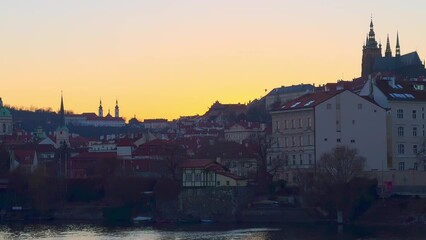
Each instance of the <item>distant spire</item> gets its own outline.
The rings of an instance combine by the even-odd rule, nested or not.
[[[391,46],[390,48],[389,33],[387,36],[387,40],[385,53],[385,57],[392,57]]]
[[[1,96],[0,99],[0,107],[3,107],[3,102]]]
[[[396,56],[399,57],[400,55],[400,48],[399,39],[399,35],[397,31],[396,49]]]
[[[115,114],[115,118],[119,118],[119,111],[118,100],[116,99]]]
[[[98,117],[103,117],[103,111],[102,102],[100,98],[100,104],[98,110]]]
[[[65,114],[64,107],[63,98],[63,94],[61,90],[61,97],[60,112],[59,111],[60,117],[60,127],[65,127]]]

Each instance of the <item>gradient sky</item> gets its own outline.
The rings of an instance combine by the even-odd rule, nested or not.
[[[14,106],[51,108],[56,111],[59,107],[60,91],[64,91],[65,109],[77,112],[96,112],[101,97],[105,113],[110,108],[112,113],[117,97],[121,110],[121,114],[128,119],[136,115],[137,119],[156,118],[172,119],[187,115],[203,114],[215,100],[225,103],[244,103],[264,95],[265,91],[284,85],[334,82],[338,79],[351,79],[360,75],[361,53],[372,13],[377,38],[385,46],[386,34],[390,34],[392,48],[394,53],[396,32],[399,31],[402,54],[417,50],[422,59],[426,58],[426,0],[401,1],[397,0],[355,1],[328,0],[324,1],[290,0],[172,0],[133,1],[126,0],[1,0],[0,8],[0,95],[5,103]]]

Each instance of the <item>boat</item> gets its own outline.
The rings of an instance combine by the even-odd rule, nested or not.
[[[138,216],[134,218],[133,217],[133,222],[138,223],[148,223],[153,221],[152,217],[146,216]]]
[[[201,221],[200,219],[201,223],[214,223],[214,220],[210,219],[201,219]]]

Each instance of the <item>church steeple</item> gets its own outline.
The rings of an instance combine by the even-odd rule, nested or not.
[[[61,91],[61,101],[59,114],[60,116],[60,127],[65,127],[65,114],[64,107],[63,98],[63,94]]]
[[[400,48],[399,39],[399,35],[397,31],[396,47],[396,57],[399,57],[400,55]]]
[[[102,102],[100,98],[100,103],[98,111],[98,115],[99,117],[103,117],[103,111]]]
[[[389,33],[387,36],[387,40],[385,53],[385,57],[392,57],[392,53],[391,51],[389,37]]]
[[[119,118],[119,111],[118,100],[116,99],[115,114],[115,118]]]
[[[63,98],[63,94],[61,91],[61,101],[59,113],[59,125],[55,132],[56,140],[56,146],[57,148],[67,146],[69,146],[69,131],[67,127],[66,128],[65,118],[65,114]]]

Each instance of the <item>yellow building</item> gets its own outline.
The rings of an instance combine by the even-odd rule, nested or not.
[[[226,170],[223,166],[216,162],[206,159],[200,159],[196,160],[188,160],[183,164],[182,169],[182,187],[226,187],[247,186],[247,180],[233,174]]]

